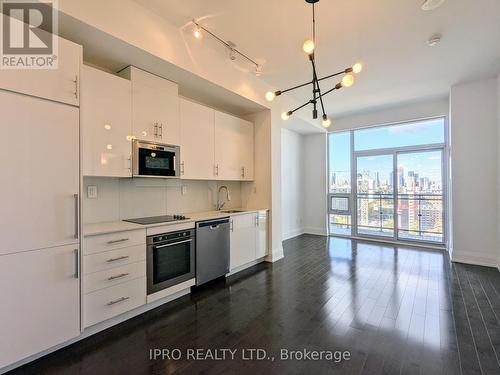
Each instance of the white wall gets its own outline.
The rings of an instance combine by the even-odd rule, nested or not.
[[[303,202],[305,198],[304,191],[304,181],[303,176],[304,164],[303,136],[293,131],[286,129],[282,129],[281,133],[282,143],[281,157],[282,161],[281,171],[282,175],[282,194],[281,198],[282,204],[282,228],[283,240],[297,236],[303,232]]]
[[[327,235],[327,138],[327,134],[304,135],[303,144],[304,165],[301,172],[303,184],[304,198],[302,201],[303,218],[303,229],[305,233],[323,235]]]
[[[192,212],[199,212],[213,210],[215,206],[217,189],[220,185],[227,185],[231,194],[231,201],[225,204],[225,208],[238,208],[242,206],[241,193],[241,182],[178,180],[130,179],[91,177],[84,177],[83,188],[82,216],[84,224],[121,220],[131,218],[172,214],[188,214]],[[87,199],[87,189],[88,185],[96,185],[98,189],[98,199]],[[181,192],[181,186],[185,186],[186,191],[184,196]]]
[[[497,195],[498,199],[497,208],[497,217],[498,221],[497,234],[498,232],[497,240],[498,250],[497,265],[500,270],[500,151],[498,154],[498,177],[497,188],[498,190]],[[497,78],[497,136],[498,134],[497,143],[497,148],[500,144],[500,72]]]
[[[498,87],[495,79],[461,84],[451,88],[450,95],[450,142],[452,181],[452,259],[456,261],[486,265],[497,266],[498,246],[497,230],[498,226],[498,213],[496,204],[498,195],[498,172],[497,91]]]
[[[433,117],[446,116],[449,114],[449,102],[448,98],[439,98],[431,100],[400,105],[394,107],[375,110],[335,119],[330,131],[337,131],[348,130],[365,127],[408,121]]]

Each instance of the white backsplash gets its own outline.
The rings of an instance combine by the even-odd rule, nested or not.
[[[205,181],[134,178],[136,179],[126,178],[85,177],[83,181],[82,204],[82,217],[85,224],[120,220],[130,218],[170,214],[188,214],[192,212],[208,211],[215,209],[216,193],[220,185],[226,185],[229,189],[231,196],[231,201],[225,204],[224,208],[237,208],[242,206],[241,191],[241,183],[232,181]],[[98,197],[94,199],[87,198],[87,189],[88,185],[97,185]],[[181,193],[183,185],[185,190],[185,194]],[[223,192],[223,199],[225,202],[225,192]]]

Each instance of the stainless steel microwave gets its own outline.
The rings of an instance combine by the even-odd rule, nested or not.
[[[180,177],[180,147],[178,146],[163,144],[148,142],[147,141],[135,140],[133,146],[133,177],[140,177],[169,178],[176,178]]]

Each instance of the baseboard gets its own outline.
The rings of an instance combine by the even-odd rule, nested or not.
[[[303,231],[304,234],[310,234],[315,235],[326,236],[328,235],[327,232],[326,228],[322,228],[306,227]]]
[[[466,254],[454,250],[452,254],[451,258],[453,262],[469,264],[483,266],[496,268],[500,270],[500,266],[495,258],[492,258],[489,253],[478,253],[474,255]]]
[[[304,234],[304,230],[302,228],[298,228],[298,229],[285,233],[283,233],[282,238],[283,241],[286,240],[296,237],[300,235]]]
[[[265,261],[268,262],[273,263],[285,257],[284,256],[283,246],[282,245],[278,247],[280,248],[273,249],[271,253],[265,257]]]

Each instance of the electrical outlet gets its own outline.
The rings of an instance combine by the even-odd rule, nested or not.
[[[97,185],[88,185],[87,188],[87,198],[92,199],[97,199],[98,195]]]

